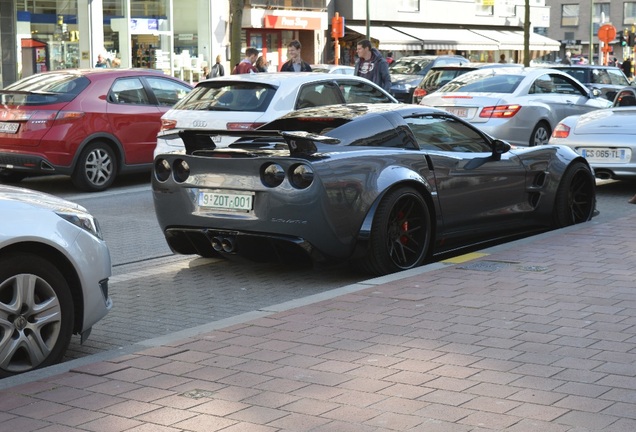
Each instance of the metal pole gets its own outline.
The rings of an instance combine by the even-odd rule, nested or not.
[[[366,36],[369,41],[370,39],[370,14],[369,1],[371,0],[366,0]]]
[[[593,26],[594,10],[594,0],[590,0],[590,36],[589,57],[589,64],[594,64],[593,59],[593,52],[594,54],[593,46],[594,46],[593,42],[594,30]]]

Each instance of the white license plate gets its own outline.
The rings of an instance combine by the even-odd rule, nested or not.
[[[198,198],[198,205],[202,207],[222,210],[247,212],[252,211],[254,199],[254,194],[240,194],[222,191],[200,191]]]
[[[468,109],[466,108],[460,108],[448,107],[444,109],[449,113],[453,114],[458,117],[462,118],[466,118],[468,115]]]
[[[624,163],[628,163],[631,159],[631,149],[625,148],[580,148],[579,150],[580,154],[590,162],[601,162]]]
[[[0,125],[0,133],[17,133],[20,124],[18,123],[1,122]]]

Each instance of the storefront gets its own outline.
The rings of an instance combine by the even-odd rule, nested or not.
[[[321,62],[322,54],[325,42],[325,32],[328,27],[328,18],[326,12],[297,11],[278,10],[252,9],[244,11],[243,27],[246,35],[246,44],[256,48],[260,51],[268,67],[268,71],[278,71],[287,58],[287,44],[293,40],[298,40],[302,46],[302,59],[311,64]]]
[[[93,67],[100,53],[110,64],[116,57],[121,63],[121,67],[138,67],[156,69],[187,79],[198,79],[203,66],[220,53],[225,61],[229,38],[229,2],[204,0],[164,0],[33,0],[28,2],[16,2],[16,30],[18,78],[43,70],[55,70],[82,67]],[[46,45],[36,49],[46,54],[46,60],[37,64],[31,60],[31,39]],[[26,56],[22,53],[23,47],[29,51]]]

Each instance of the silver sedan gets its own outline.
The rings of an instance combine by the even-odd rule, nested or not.
[[[456,78],[432,94],[425,96],[420,103],[446,110],[467,121],[492,136],[520,146],[530,146],[546,144],[552,132],[560,120],[571,115],[578,115],[610,106],[611,102],[600,97],[600,91],[593,92],[568,74],[552,69],[509,67],[469,72]]]
[[[550,140],[550,144],[561,144],[569,147],[586,158],[594,170],[596,177],[603,179],[636,179],[636,91],[632,88],[626,88],[618,92],[613,108],[597,111],[579,116],[570,116],[561,121],[554,131]]]

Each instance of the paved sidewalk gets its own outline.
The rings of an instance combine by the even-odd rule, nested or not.
[[[117,354],[96,356],[9,379],[0,380],[0,432],[30,431],[239,432],[312,431],[346,432],[389,431],[491,431],[533,432],[636,431],[636,215],[601,224],[592,222],[505,245],[384,278],[380,278],[149,341]]]

